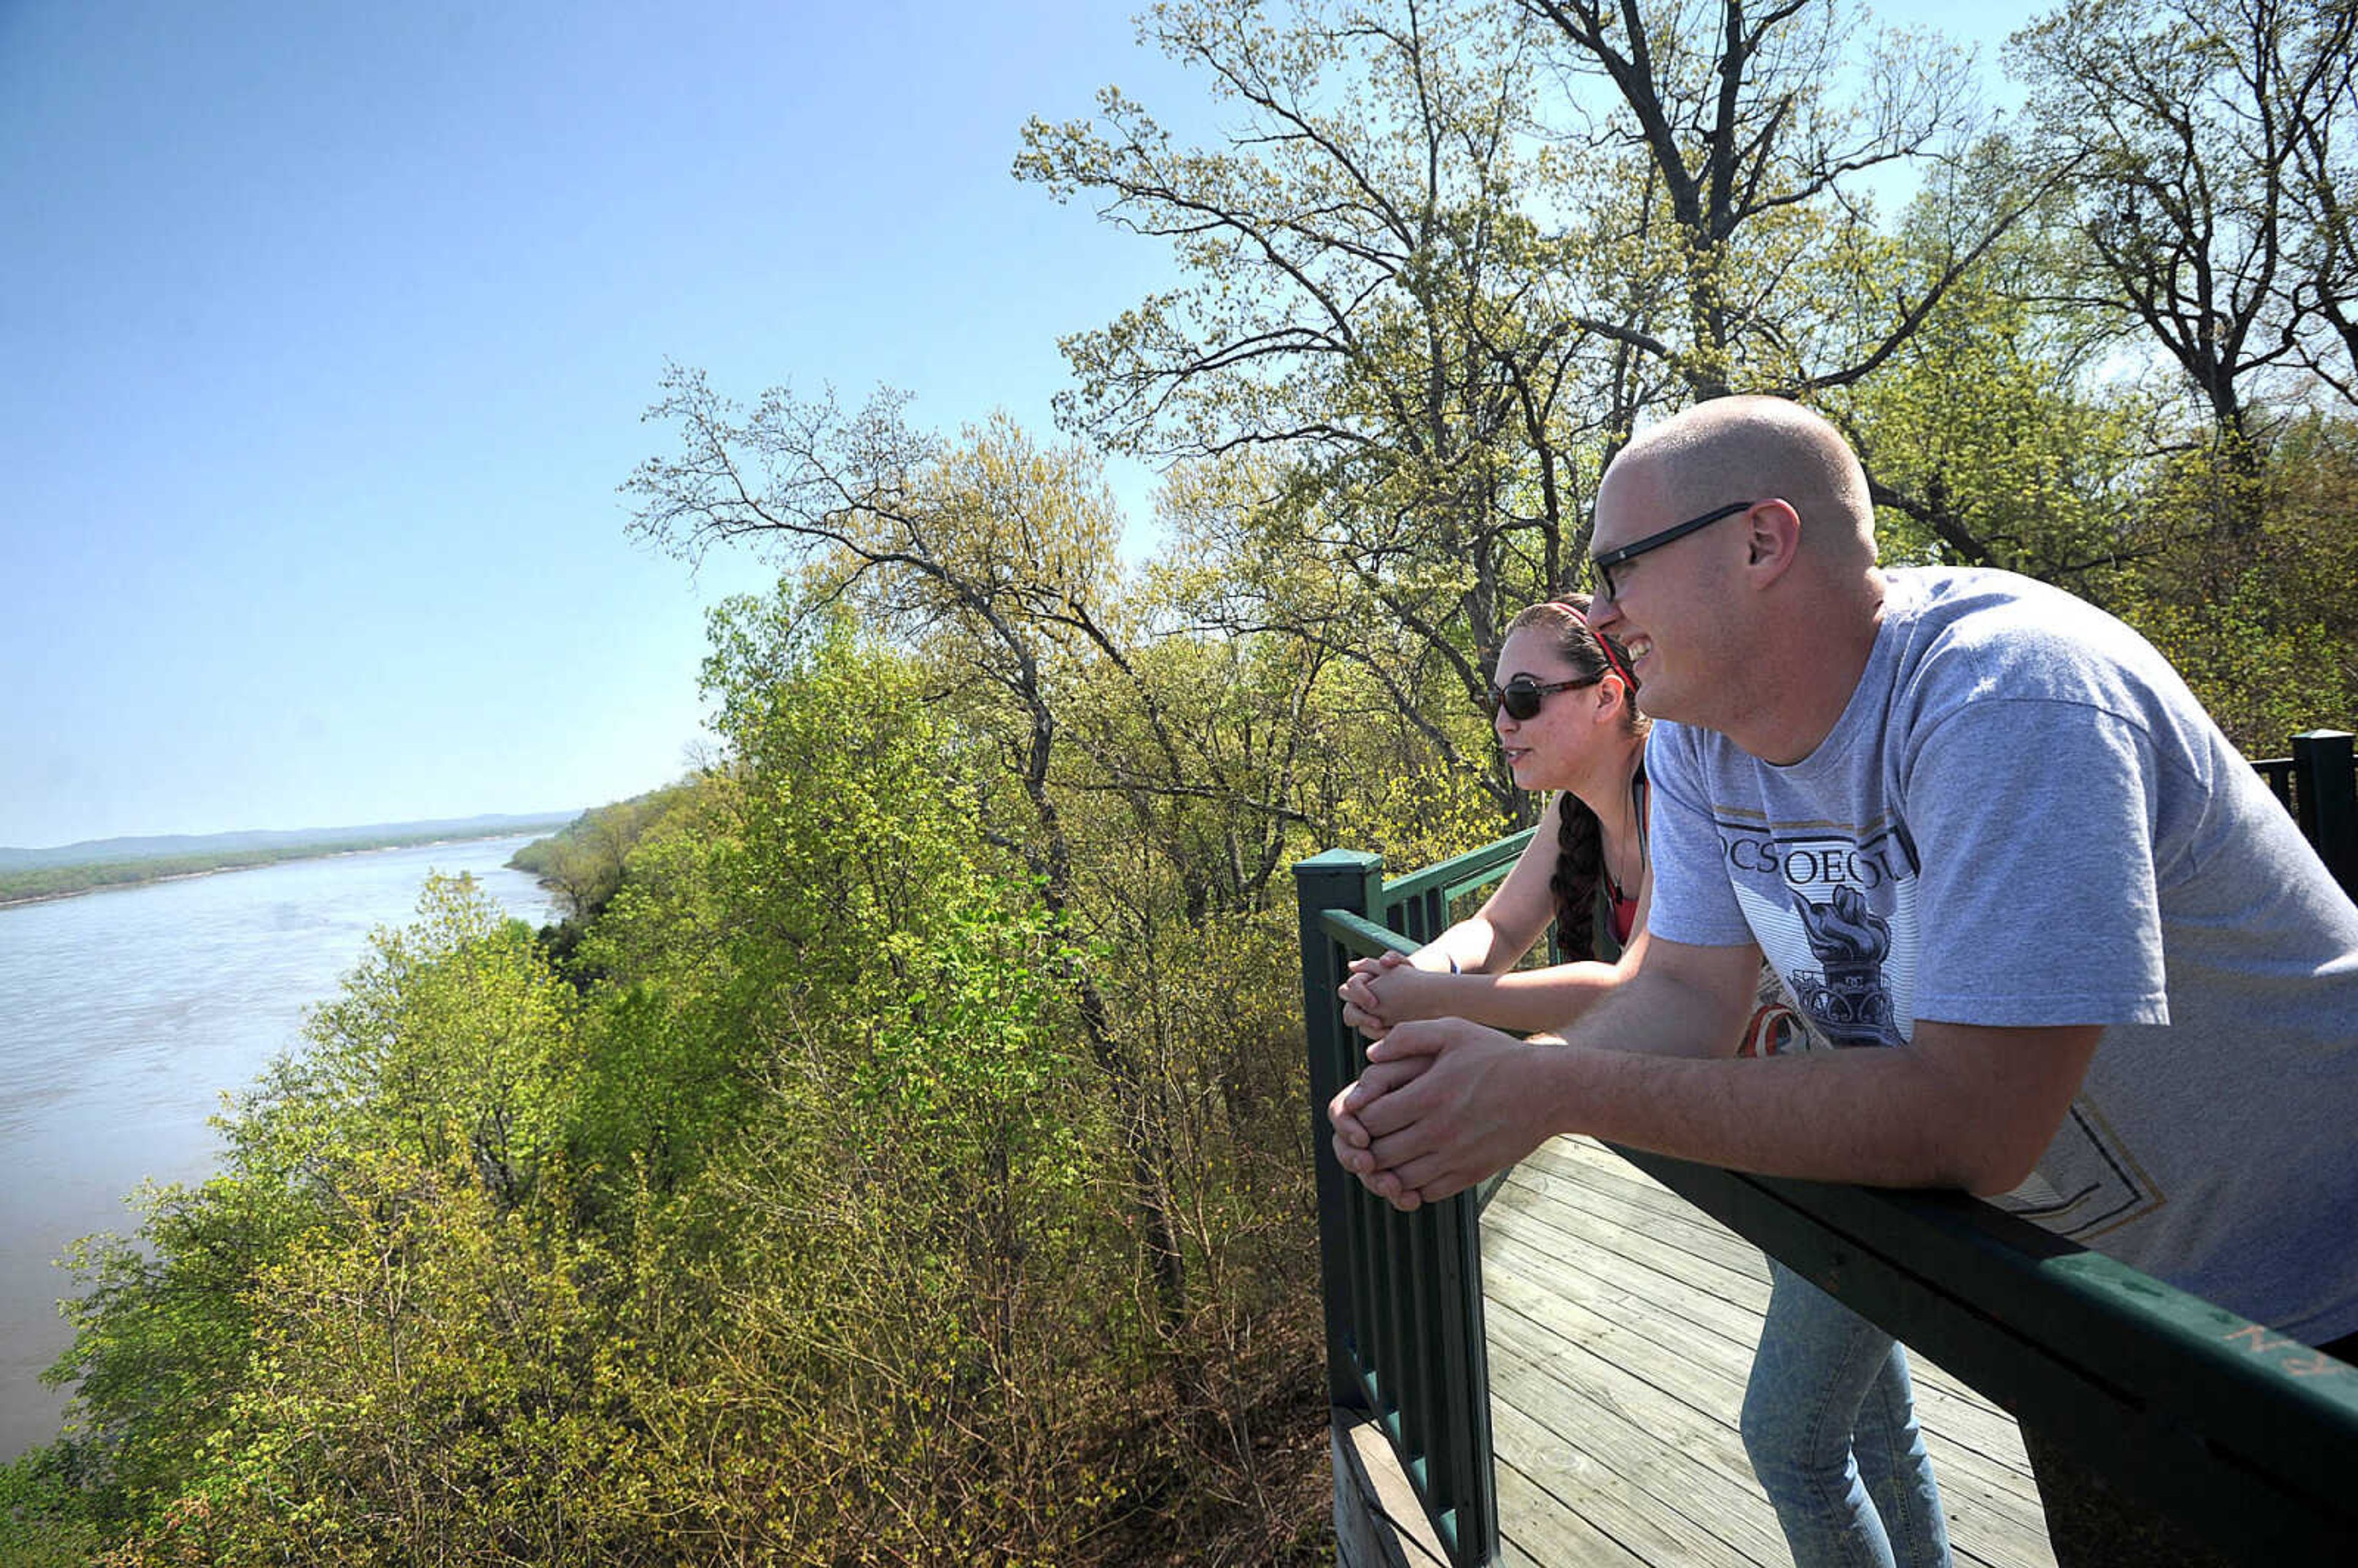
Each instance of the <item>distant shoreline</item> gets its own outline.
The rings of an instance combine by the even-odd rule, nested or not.
[[[480,832],[449,832],[261,848],[211,854],[168,855],[0,873],[0,910],[96,893],[257,869],[276,864],[407,849],[479,842],[493,838],[546,837],[562,823],[491,827]]]

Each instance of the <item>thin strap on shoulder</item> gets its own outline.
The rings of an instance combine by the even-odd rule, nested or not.
[[[1650,854],[1648,813],[1650,789],[1645,772],[1642,747],[1629,784],[1632,812],[1639,852],[1639,866],[1641,882]],[[1599,869],[1608,895],[1616,906],[1634,903],[1633,895],[1624,890],[1613,874],[1609,857],[1605,852],[1600,833],[1598,851]]]
[[[1650,788],[1646,771],[1644,748],[1642,741],[1638,762],[1631,780],[1631,795],[1642,867],[1649,854]]]

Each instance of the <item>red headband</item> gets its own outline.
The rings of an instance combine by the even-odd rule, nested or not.
[[[1566,603],[1565,608],[1570,609],[1596,643],[1611,672],[1620,676],[1633,697],[1639,687],[1639,682],[1606,634],[1596,630],[1585,612],[1576,606]]]

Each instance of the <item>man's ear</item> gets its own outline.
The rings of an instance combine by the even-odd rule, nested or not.
[[[1755,504],[1746,514],[1748,573],[1763,584],[1776,580],[1790,568],[1797,557],[1801,541],[1801,521],[1794,508],[1783,499],[1768,499]]]

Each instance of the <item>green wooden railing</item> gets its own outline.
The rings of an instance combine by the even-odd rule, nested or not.
[[[1331,1404],[1368,1414],[1380,1424],[1452,1563],[1466,1568],[1495,1559],[1498,1535],[1476,1195],[1468,1194],[1404,1214],[1370,1194],[1335,1162],[1324,1108],[1364,1064],[1357,1034],[1343,1023],[1337,992],[1352,957],[1417,947],[1447,926],[1455,899],[1499,877],[1520,850],[1527,833],[1384,884],[1379,856],[1336,849],[1296,864],[1311,1097]]]
[[[1622,1149],[1622,1156],[2015,1413],[2050,1431],[2117,1487],[2253,1564],[2358,1560],[2358,1372],[2302,1345],[1962,1195],[1894,1191],[1763,1178]],[[1455,901],[1501,876],[1528,838],[1525,833],[1388,883],[1374,854],[1334,849],[1296,864],[1331,1402],[1379,1422],[1454,1564],[1468,1568],[1496,1561],[1498,1542],[1480,1278],[1479,1193],[1401,1214],[1369,1194],[1333,1161],[1324,1108],[1364,1062],[1335,993],[1353,957],[1416,947],[1449,925]],[[2322,730],[2295,738],[2294,757],[2256,763],[2345,887],[2358,892],[2358,802],[2350,735]]]
[[[2292,756],[2261,761],[2254,764],[2296,819],[2342,887],[2358,900],[2358,768],[2353,765],[2353,736],[2346,731],[2319,730],[2294,736]]]

